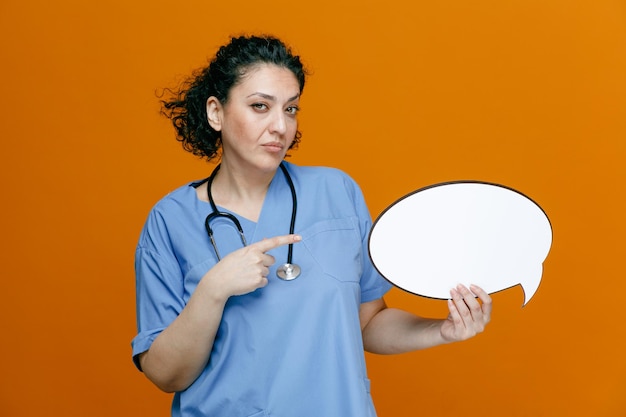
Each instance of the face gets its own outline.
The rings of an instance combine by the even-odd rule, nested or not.
[[[223,104],[213,96],[207,100],[207,113],[211,126],[217,131],[221,131],[222,151],[222,163],[239,166],[243,168],[254,168],[264,170],[275,170],[283,159],[297,132],[297,117],[300,94],[299,84],[294,74],[288,69],[269,64],[264,64],[250,69],[238,84],[231,88],[227,102]]]

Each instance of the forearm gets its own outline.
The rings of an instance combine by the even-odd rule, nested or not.
[[[140,363],[146,376],[160,388],[168,392],[183,390],[193,383],[208,363],[217,331],[220,325],[226,302],[230,297],[247,294],[267,285],[268,281],[266,277],[269,272],[269,268],[275,261],[273,257],[265,253],[277,247],[297,242],[302,239],[297,235],[285,235],[265,239],[242,248],[227,255],[204,275],[181,313],[155,340],[149,350],[140,356]]]
[[[198,377],[208,362],[215,337],[222,317],[225,301],[214,297],[201,297],[199,291],[196,291],[178,317],[156,338],[148,351],[143,353],[140,359],[143,372],[157,387],[167,392],[173,392],[185,389]]]
[[[441,326],[444,320],[423,318],[402,310],[390,308],[386,308],[374,316],[363,330],[363,340],[365,350],[372,353],[383,354],[394,354],[423,349],[447,343],[441,334]]]

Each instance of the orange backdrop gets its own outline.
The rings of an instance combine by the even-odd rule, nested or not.
[[[335,166],[348,172],[361,184],[374,218],[398,197],[430,183],[458,179],[476,179],[504,184],[520,190],[539,202],[550,216],[555,237],[538,293],[524,309],[520,287],[495,294],[494,317],[487,331],[471,341],[398,356],[367,356],[379,416],[626,416],[626,344],[624,336],[625,183],[626,87],[626,3],[622,0],[557,0],[339,1],[295,2],[125,1],[89,2],[74,0],[4,0],[0,5],[2,175],[2,266],[0,416],[168,416],[170,396],[157,390],[131,364],[130,341],[135,333],[133,256],[137,237],[150,207],[165,193],[187,181],[206,176],[210,167],[180,149],[166,120],[159,117],[155,90],[175,83],[206,60],[231,33],[274,33],[293,45],[311,70],[301,113],[302,144],[291,160],[297,163]],[[387,302],[424,315],[444,315],[446,302],[424,299],[392,289]]]

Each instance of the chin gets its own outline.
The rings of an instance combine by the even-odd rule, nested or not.
[[[284,159],[284,157],[281,157],[277,156],[277,157],[265,160],[261,162],[256,165],[258,169],[264,172],[271,172],[276,171],[279,167],[279,166]]]

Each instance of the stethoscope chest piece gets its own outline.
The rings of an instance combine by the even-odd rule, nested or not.
[[[301,272],[301,268],[296,264],[286,263],[278,267],[276,274],[279,278],[283,280],[288,281],[295,279],[299,276]]]

